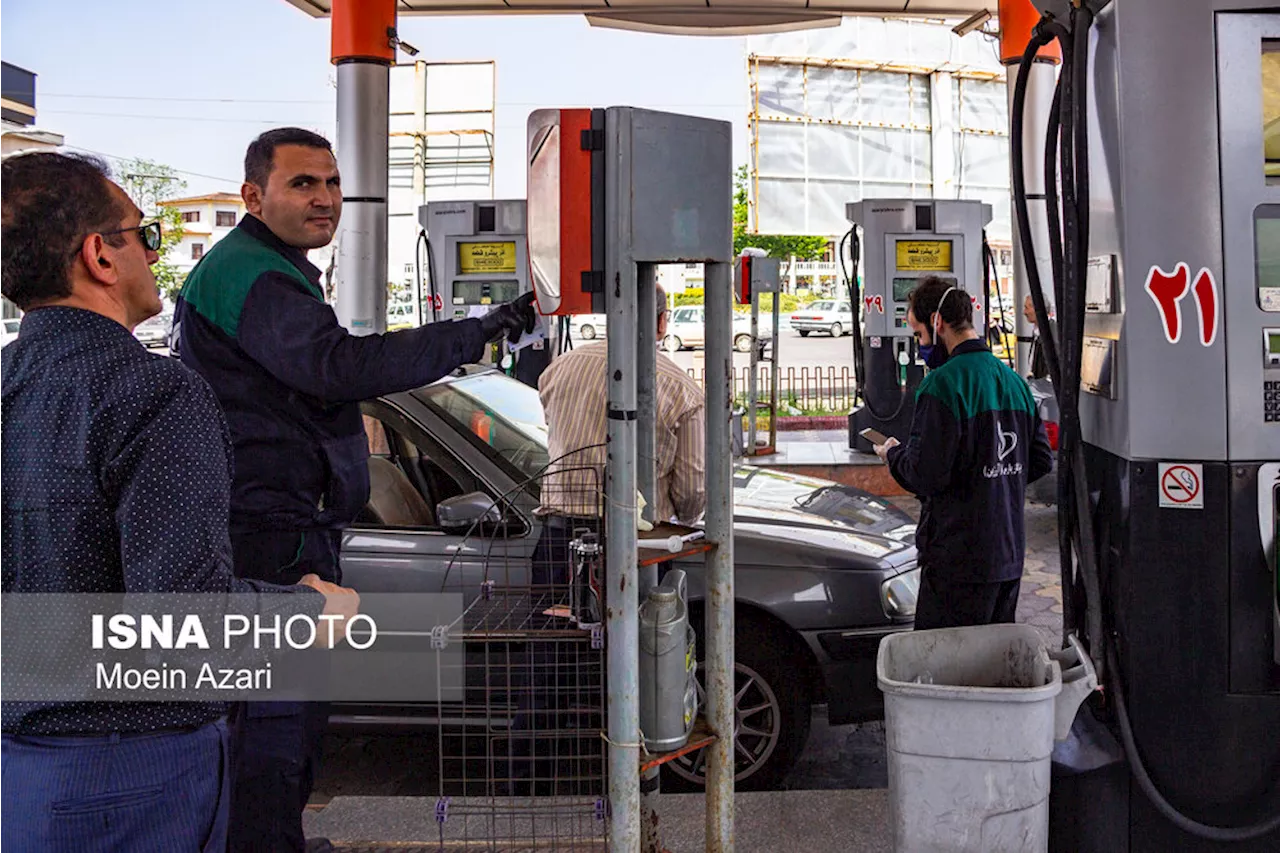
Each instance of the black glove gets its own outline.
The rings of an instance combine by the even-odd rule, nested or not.
[[[505,334],[508,340],[513,344],[525,333],[532,332],[537,322],[537,313],[534,307],[535,293],[529,292],[510,302],[498,305],[480,319],[486,341],[496,341]]]

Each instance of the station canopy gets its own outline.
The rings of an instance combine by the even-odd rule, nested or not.
[[[904,16],[935,19],[965,17],[985,9],[995,13],[996,0],[901,0],[892,3],[881,0],[397,0],[397,15],[451,16],[466,15],[520,15],[583,14],[596,26],[669,34],[738,35],[837,25],[844,15]],[[332,10],[332,0],[285,0],[313,17],[327,17]]]

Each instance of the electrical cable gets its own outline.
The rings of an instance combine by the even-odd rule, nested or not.
[[[1010,111],[1012,176],[1018,233],[1043,347],[1058,399],[1061,417],[1059,526],[1068,530],[1060,540],[1064,567],[1064,591],[1074,595],[1071,567],[1071,548],[1078,554],[1086,601],[1086,633],[1093,657],[1109,686],[1108,696],[1114,697],[1114,709],[1130,770],[1145,796],[1166,819],[1188,834],[1221,843],[1255,840],[1280,829],[1280,814],[1244,827],[1210,826],[1187,817],[1164,798],[1149,775],[1137,746],[1125,697],[1125,685],[1114,640],[1109,642],[1102,629],[1102,607],[1096,545],[1078,402],[1086,309],[1083,297],[1089,255],[1088,60],[1088,36],[1093,23],[1093,12],[1083,4],[1071,8],[1069,31],[1047,14],[1034,29],[1019,67]],[[1022,146],[1027,86],[1030,68],[1039,49],[1057,39],[1062,46],[1063,61],[1048,127],[1044,167],[1058,328],[1051,327],[1040,281],[1029,221]],[[1058,195],[1056,183],[1060,176],[1063,191]]]

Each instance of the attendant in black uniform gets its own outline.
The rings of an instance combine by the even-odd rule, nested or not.
[[[919,385],[909,439],[902,445],[893,438],[876,449],[896,481],[921,499],[921,516],[915,537],[921,569],[921,586],[915,618],[916,630],[1014,621],[1025,554],[1024,508],[1026,485],[1050,472],[1053,454],[1027,382],[991,353],[974,328],[972,301],[948,280],[928,275],[909,295],[908,319],[930,371]]]
[[[248,146],[242,194],[249,212],[233,232],[215,244],[188,276],[175,311],[173,347],[181,360],[207,378],[225,411],[236,453],[230,529],[237,576],[286,583],[307,572],[338,581],[341,534],[369,500],[368,448],[359,401],[426,385],[464,364],[481,360],[487,342],[531,330],[536,320],[531,293],[480,318],[442,322],[386,334],[353,336],[340,326],[319,285],[321,271],[307,260],[306,252],[331,242],[343,207],[340,175],[328,140],[308,131],[285,127],[265,133]],[[328,706],[258,702],[233,713],[233,748],[238,766],[233,792],[231,850],[295,851],[304,849],[301,820],[317,771]]]
[[[251,593],[255,591],[325,593],[302,603],[304,611],[354,615],[355,595],[309,575],[295,588],[234,579],[227,523],[231,471],[226,426],[208,384],[175,360],[151,354],[130,334],[134,326],[162,310],[153,272],[161,237],[159,224],[141,225],[142,214],[94,159],[36,152],[7,158],[3,164],[3,294],[25,311],[18,339],[4,348],[2,359],[2,572],[4,593]],[[216,851],[225,845],[229,797],[226,704],[218,702],[3,702],[3,848],[7,851]]]

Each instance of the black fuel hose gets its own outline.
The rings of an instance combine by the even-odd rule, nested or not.
[[[905,407],[908,395],[904,386],[896,409],[887,417],[875,411],[866,393],[866,377],[865,350],[863,346],[863,333],[861,292],[857,284],[857,272],[860,259],[861,244],[857,232],[857,227],[855,223],[841,240],[838,248],[841,264],[845,274],[851,302],[851,309],[855,326],[852,345],[855,371],[855,381],[857,394],[873,418],[882,422],[894,420],[900,415]],[[845,245],[849,248],[847,256],[852,266],[852,275],[845,265],[846,260]]]
[[[415,242],[415,290],[414,297],[417,302],[418,311],[422,311],[423,281],[421,262],[422,247],[424,243],[430,246],[425,229],[420,229]],[[434,319],[434,301],[428,298],[427,302],[431,305]]]
[[[992,299],[992,283],[998,279],[994,256],[989,244],[984,229],[982,245],[983,278],[988,320],[987,325],[990,330],[994,315],[992,307],[996,304]],[[999,338],[1005,350],[1005,361],[1011,369],[1015,369],[1014,354],[1010,344],[1008,322],[1002,307],[999,325]]]

